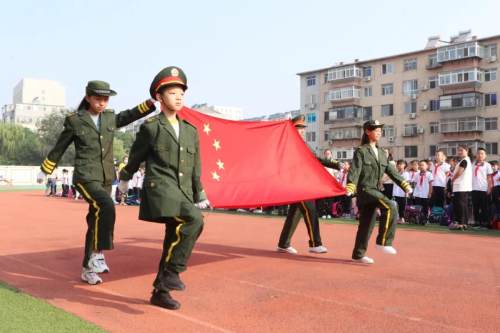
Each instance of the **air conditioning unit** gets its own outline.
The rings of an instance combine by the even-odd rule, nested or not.
[[[423,111],[429,110],[428,109],[428,105],[427,104],[423,104],[421,108]]]
[[[316,104],[314,103],[310,103],[309,105],[309,109],[311,109],[311,110],[316,108]]]
[[[416,113],[410,113],[409,116],[410,119],[416,119]]]
[[[395,138],[391,136],[392,137],[389,137],[387,138],[388,142],[393,143],[395,140]]]
[[[489,62],[496,62],[497,58],[496,56],[491,56],[489,60]]]
[[[364,78],[364,81],[368,82],[371,81],[371,76],[368,76]]]
[[[423,84],[422,91],[427,91],[429,88],[427,84],[425,84],[424,86]]]
[[[418,135],[419,134],[423,134],[424,132],[424,128],[422,127],[418,127],[417,130]]]
[[[410,95],[411,99],[417,99],[417,95],[418,94],[414,93]]]

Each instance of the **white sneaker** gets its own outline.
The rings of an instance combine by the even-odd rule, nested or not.
[[[330,219],[333,217],[331,215],[327,215],[327,218]]]
[[[386,254],[390,254],[395,255],[397,254],[397,250],[393,247],[392,246],[388,246],[376,245],[376,248]]]
[[[375,261],[371,258],[366,256],[363,257],[358,259],[352,259],[352,261],[366,264],[374,264]]]
[[[102,253],[95,252],[93,253],[92,253],[88,263],[89,268],[90,268],[96,273],[107,273],[109,272],[109,268],[106,263],[105,261],[104,254]]]
[[[320,218],[325,219],[326,219],[326,215],[324,215]]]
[[[328,249],[324,246],[320,245],[322,246],[310,247],[309,248],[309,252],[314,253],[327,253],[328,251]]]
[[[81,280],[91,285],[94,285],[102,283],[102,279],[98,276],[96,272],[89,268],[83,268],[82,271],[81,276]]]
[[[298,254],[298,251],[294,248],[290,246],[286,248],[283,248],[278,246],[277,249],[278,252],[285,253],[294,254]]]

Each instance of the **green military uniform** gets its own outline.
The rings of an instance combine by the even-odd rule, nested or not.
[[[361,259],[365,254],[370,236],[376,221],[376,208],[381,208],[383,219],[379,225],[379,232],[376,243],[382,246],[391,246],[394,238],[398,213],[397,204],[385,196],[380,189],[380,182],[385,172],[396,184],[406,191],[408,191],[410,187],[409,183],[405,181],[388,161],[387,157],[382,149],[376,147],[377,155],[369,143],[360,145],[355,151],[351,168],[347,180],[346,190],[349,194],[357,192],[357,203],[359,210],[359,225],[352,257],[354,259]],[[384,125],[372,120],[364,123],[364,130],[368,129],[371,130]]]
[[[280,237],[277,248],[286,249],[290,246],[292,237],[302,216],[306,225],[309,237],[309,246],[314,247],[321,246],[322,244],[319,225],[319,220],[316,208],[315,201],[311,200],[312,201],[303,201],[291,204],[288,211],[287,215]],[[339,169],[340,162],[333,160],[329,160],[322,158],[317,158],[325,167]],[[295,128],[306,127],[304,115],[300,115],[292,119]]]
[[[141,220],[165,224],[165,235],[162,255],[159,266],[159,271],[153,284],[156,291],[167,292],[173,289],[180,290],[169,286],[168,280],[171,273],[177,274],[184,271],[188,260],[191,254],[196,240],[201,233],[203,225],[203,217],[200,210],[193,204],[207,199],[200,180],[201,174],[201,168],[198,133],[196,128],[187,121],[176,118],[179,126],[179,131],[177,135],[172,125],[163,112],[158,115],[149,119],[141,126],[129,155],[129,162],[120,173],[120,180],[129,180],[142,162],[146,162],[145,177],[142,190],[139,216]],[[159,73],[152,83],[151,95],[154,96],[162,86],[173,85],[179,85],[185,88],[185,77],[181,69],[174,67],[168,67]]]
[[[145,116],[155,110],[154,104],[149,100],[131,109],[116,113],[112,110],[105,110],[100,115],[97,127],[92,119],[84,101],[82,101],[81,107],[75,112],[70,113],[65,119],[64,128],[54,147],[48,154],[41,166],[41,170],[47,174],[51,174],[55,169],[59,161],[69,145],[74,142],[76,154],[74,164],[73,182],[78,190],[89,204],[89,211],[87,215],[88,230],[86,236],[83,266],[87,267],[89,258],[92,252],[113,249],[113,235],[115,219],[115,209],[113,201],[110,196],[112,183],[116,176],[113,160],[113,138],[117,129]],[[109,84],[102,81],[90,81],[87,86],[86,95],[92,95],[111,96],[117,94],[109,88]]]

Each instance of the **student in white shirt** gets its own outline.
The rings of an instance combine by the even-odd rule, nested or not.
[[[419,163],[419,173],[415,176],[416,183],[415,188],[413,193],[414,197],[414,201],[416,205],[422,205],[422,214],[425,219],[427,219],[429,214],[429,204],[430,198],[432,194],[432,188],[433,178],[432,173],[428,171],[428,164],[426,160],[421,160]]]
[[[398,206],[399,219],[398,223],[405,224],[404,213],[407,201],[407,195],[404,190],[395,184],[393,188],[392,197],[397,202]],[[407,165],[406,161],[402,160],[398,160],[396,164],[396,168],[399,174],[409,183],[411,179],[409,172],[405,171]]]
[[[498,161],[491,161],[490,163],[492,167],[493,171],[492,178],[493,187],[492,194],[492,206],[493,204],[495,208],[495,212],[493,217],[492,215],[493,221],[496,221],[499,217],[500,219],[500,178],[499,165]]]
[[[486,152],[484,148],[478,148],[476,155],[476,161],[473,165],[472,186],[472,199],[474,222],[474,227],[483,227],[488,228],[490,227],[489,206],[489,196],[491,193],[493,187],[492,178],[493,171],[491,165],[486,160]]]
[[[459,161],[454,170],[452,181],[453,197],[453,222],[450,226],[450,229],[465,229],[467,228],[469,212],[468,211],[468,202],[469,194],[472,190],[472,167],[470,159],[468,156],[468,148],[464,145],[459,145],[457,149],[457,153]]]
[[[414,189],[416,184],[416,176],[418,173],[418,160],[413,160],[409,162],[408,172],[410,177],[410,184],[412,187],[412,189]],[[414,201],[413,196],[408,199],[408,203],[410,204],[414,204]]]
[[[435,155],[435,164],[431,170],[433,178],[432,191],[431,203],[431,207],[444,207],[445,197],[445,191],[449,174],[450,174],[450,165],[445,162],[446,156],[442,150],[438,150]]]

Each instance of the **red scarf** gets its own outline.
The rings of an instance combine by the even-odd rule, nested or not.
[[[423,182],[425,175],[425,171],[423,174],[421,171],[420,176],[420,186],[424,185],[423,184]]]
[[[434,170],[434,177],[435,177],[439,167],[442,165],[440,164],[436,164]]]
[[[475,166],[474,174],[477,178],[478,175],[478,172],[479,168],[484,164],[482,163],[476,163],[476,168]]]

